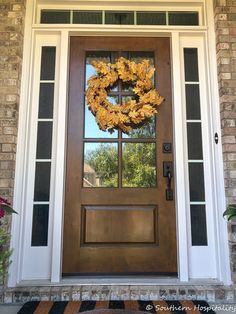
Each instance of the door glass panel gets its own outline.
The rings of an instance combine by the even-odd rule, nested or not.
[[[133,52],[129,52],[129,56],[130,60],[137,62],[142,62],[145,58],[145,60],[149,60],[151,66],[153,67],[154,65],[154,54],[153,52],[145,51],[131,51]]]
[[[118,134],[117,130],[112,133],[112,134],[107,131],[104,131],[100,130],[98,126],[94,116],[89,109],[86,103],[85,106],[85,131],[84,129],[85,134],[85,138],[117,138]],[[118,103],[118,96],[109,96],[108,99],[111,103],[115,104]]]
[[[100,130],[96,122],[95,118],[88,108],[87,104],[85,102],[85,123],[84,134],[85,138],[117,138],[118,134],[117,130],[111,134],[110,132]],[[97,74],[96,70],[92,64],[90,64],[94,61],[107,63],[112,62],[113,62],[113,60],[117,55],[116,53],[107,51],[103,52],[104,51],[94,51],[92,52],[87,52],[86,55],[86,67],[85,72],[86,70],[85,79],[85,90],[87,89],[88,85],[87,86],[88,79],[92,76]],[[118,96],[113,96],[109,95],[107,99],[113,104],[117,104],[118,102]],[[117,86],[115,86],[111,91],[113,92],[117,90]]]
[[[87,89],[87,82],[90,77],[94,75],[96,75],[96,70],[92,64],[90,64],[94,61],[107,63],[112,62],[111,57],[112,52],[102,51],[97,52],[92,51],[94,52],[87,52],[86,55],[86,67],[85,72],[86,70],[85,81],[85,85]]]
[[[122,137],[125,138],[155,138],[156,136],[156,119],[157,118],[153,117],[146,121],[144,125],[140,127],[129,132],[129,134],[122,133]]]
[[[156,147],[155,143],[123,143],[122,148],[122,187],[156,187],[156,177],[157,179],[156,170]]]
[[[155,140],[151,143],[144,139],[156,139],[156,116],[144,122],[142,126],[129,132],[129,134],[122,133],[121,131],[114,131],[112,134],[107,131],[100,130],[93,115],[88,108],[87,104],[85,104],[84,149],[84,166],[83,187],[91,188],[96,187],[156,187],[156,145]],[[114,63],[120,55],[136,62],[141,62],[149,59],[150,65],[154,67],[154,53],[146,51],[142,52],[125,51],[119,52],[99,51],[89,51],[86,55],[86,82],[92,75],[96,75],[96,70],[91,64],[93,60],[101,61],[107,63]],[[125,103],[136,98],[133,92],[133,83],[125,83],[118,80],[117,85],[108,91],[108,99],[112,104]],[[142,143],[136,143],[132,140],[138,138],[142,139]],[[88,143],[88,138],[92,139],[93,143]],[[104,139],[112,139],[112,144]]]
[[[84,143],[84,168],[83,183],[83,187],[118,187],[118,147],[117,143]]]

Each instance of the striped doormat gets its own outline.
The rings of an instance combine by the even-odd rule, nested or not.
[[[174,314],[214,314],[214,312],[206,301],[196,301],[84,301],[80,302],[74,301],[60,301],[56,302],[50,301],[33,301],[25,303],[22,307],[18,312],[18,314],[75,314],[80,313],[91,314],[126,313],[134,314],[149,313]]]

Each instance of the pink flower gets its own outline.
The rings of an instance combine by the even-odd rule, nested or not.
[[[4,212],[3,208],[0,208],[0,219],[4,217],[5,215],[5,210]]]
[[[0,198],[0,204],[6,205],[10,205],[10,203],[5,199],[1,197]]]

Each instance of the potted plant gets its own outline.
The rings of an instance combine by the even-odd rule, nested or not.
[[[0,198],[0,285],[4,284],[7,278],[8,272],[8,267],[10,263],[10,257],[13,251],[9,249],[9,244],[10,236],[8,230],[8,225],[6,221],[2,218],[7,214],[9,214],[16,213],[10,205],[10,203],[5,199],[1,197]]]
[[[228,221],[234,219],[232,218],[236,217],[236,204],[229,204],[223,214],[223,217],[227,217],[227,219]]]

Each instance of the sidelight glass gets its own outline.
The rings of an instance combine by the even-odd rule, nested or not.
[[[32,232],[31,245],[34,246],[47,246],[48,242],[48,230],[49,210],[49,205],[41,204],[36,204],[38,205],[34,205],[33,212],[33,219]]]
[[[184,56],[185,74],[185,81],[188,82],[197,82],[199,81],[198,64],[198,49],[196,48],[184,48]]]
[[[42,83],[40,84],[39,103],[39,109],[38,118],[41,119],[48,118],[46,119],[53,118],[53,111],[54,91],[54,83]]]
[[[53,122],[41,121],[39,122],[38,123],[38,130],[37,145],[37,149],[36,158],[39,159],[51,159],[52,141],[52,128]]]
[[[35,181],[34,200],[35,201],[49,201],[50,183],[50,179],[51,163],[49,162],[36,162]]]
[[[105,143],[84,143],[84,160],[83,183],[83,187],[89,188],[94,187],[118,187],[118,143]]]
[[[191,217],[191,229],[192,245],[195,246],[203,246],[207,245],[207,233],[206,218],[206,214],[205,205],[191,205],[190,209]]]
[[[156,165],[156,147],[155,143],[123,143],[122,148],[122,187],[156,187],[156,180],[157,176]]]
[[[55,78],[55,63],[56,53],[56,49],[55,47],[45,46],[46,47],[42,47],[41,67],[41,72],[40,79],[43,80],[54,80]]]
[[[186,84],[185,89],[186,87],[186,104],[187,120],[200,120],[201,116],[200,109],[200,100],[199,85],[197,84]]]
[[[205,197],[204,178],[204,173],[203,164],[202,162],[198,163],[189,162],[189,171],[190,191],[190,201],[196,201],[194,202],[201,201],[199,202],[205,201]]]
[[[203,159],[202,146],[202,139],[201,122],[194,122],[192,123],[187,123],[187,127],[188,147],[188,159],[191,160],[199,160]]]

